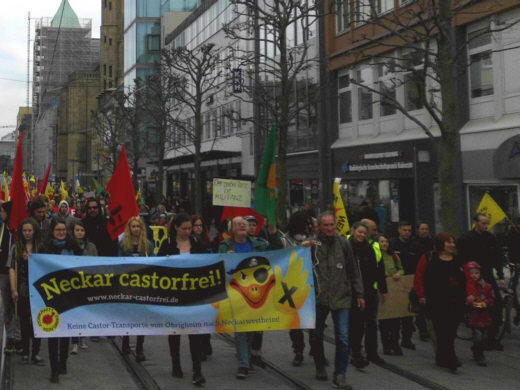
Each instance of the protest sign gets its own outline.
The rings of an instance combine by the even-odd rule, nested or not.
[[[246,181],[216,178],[213,181],[213,205],[218,206],[247,207],[251,207],[251,181]]]
[[[29,276],[32,317],[36,337],[186,334],[313,328],[315,324],[315,303],[310,252],[308,248],[298,247],[276,251],[240,254],[186,254],[168,257],[100,257],[34,254],[30,256]]]
[[[388,293],[386,301],[379,305],[379,310],[378,319],[386,319],[407,317],[417,315],[409,311],[409,293],[413,285],[414,275],[405,275],[400,277],[397,281],[391,277],[387,278]]]

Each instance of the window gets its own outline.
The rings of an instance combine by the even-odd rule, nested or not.
[[[206,139],[210,139],[212,136],[211,131],[210,118],[210,114],[208,113],[206,113],[203,115],[204,121],[203,125],[205,137]]]
[[[112,46],[112,38],[109,38],[109,46]]]
[[[372,92],[362,86],[358,86],[358,110],[359,120],[372,119],[373,115],[372,102]],[[372,67],[368,66],[369,67],[362,68],[357,71],[357,82],[365,85],[368,87],[373,87],[373,71]]]
[[[113,85],[112,81],[109,81],[109,88],[112,88],[113,86]]]
[[[106,64],[103,64],[103,73],[106,77],[107,71],[107,69]]]
[[[358,24],[362,24],[367,21],[370,20],[372,13],[372,9],[370,2],[370,0],[355,0],[356,2],[356,21]]]
[[[394,64],[391,62],[389,62],[384,64],[378,65],[379,87],[380,93],[380,116],[386,116],[395,114],[396,112],[395,102],[396,98],[396,81],[394,73]]]
[[[106,43],[107,39],[106,35],[103,36],[104,43]]]
[[[112,77],[112,65],[110,65],[109,68],[109,77]]]
[[[423,108],[423,98],[425,91],[424,84],[424,80],[419,75],[419,77],[412,73],[410,73],[405,76],[404,84],[405,92],[405,106],[408,111],[411,111]]]
[[[404,104],[407,110],[411,111],[423,108],[423,100],[425,97],[425,78],[422,74],[424,51],[420,45],[415,49],[407,49],[402,52],[402,69],[409,72],[404,75],[403,81],[404,93]]]
[[[336,33],[338,34],[343,32],[349,29],[350,21],[350,0],[342,0],[337,2],[338,6],[336,17]]]
[[[339,112],[340,124],[352,122],[352,92],[349,73],[339,77],[338,81],[339,99]]]
[[[152,34],[148,34],[147,37],[147,47],[148,51],[160,51],[160,35]]]
[[[109,2],[109,10],[112,10],[112,2]]]
[[[375,0],[376,2],[375,6],[377,14],[383,14],[389,11],[394,9],[394,0]]]
[[[494,94],[493,83],[492,45],[491,34],[487,28],[485,29],[481,29],[468,34],[468,41],[470,68],[470,78],[471,98],[477,98]]]

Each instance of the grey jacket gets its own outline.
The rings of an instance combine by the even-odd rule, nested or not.
[[[318,235],[318,241],[322,245],[315,245],[312,250],[315,274],[316,278],[316,298],[317,304],[329,307],[331,310],[346,309],[350,308],[353,299],[362,298],[364,294],[361,273],[352,251],[350,244],[342,237],[337,236],[331,237],[327,237],[323,235]]]

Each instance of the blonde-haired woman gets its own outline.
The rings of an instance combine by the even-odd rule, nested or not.
[[[134,216],[129,219],[125,229],[124,236],[119,245],[119,256],[149,257],[154,255],[154,246],[152,242],[148,240],[146,232],[146,227],[142,218],[138,216]],[[144,336],[137,336],[136,351],[136,361],[139,362],[146,360],[143,350],[144,340]],[[122,349],[124,354],[129,354],[131,350],[129,342],[129,336],[123,336]]]

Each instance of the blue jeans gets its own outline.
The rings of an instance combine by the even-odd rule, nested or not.
[[[236,332],[235,337],[237,352],[239,362],[239,366],[242,367],[249,368],[250,366],[251,343],[252,343],[253,336],[255,332]]]
[[[332,316],[334,328],[336,349],[335,354],[335,366],[334,375],[342,374],[346,373],[348,365],[349,349],[349,333],[350,309],[345,309],[331,310],[328,306],[316,305],[316,328],[310,331],[310,342],[316,367],[318,369],[324,368],[324,352],[323,339],[325,324],[329,311]]]

